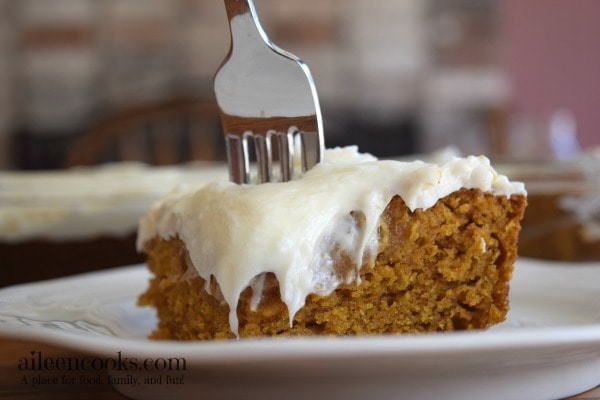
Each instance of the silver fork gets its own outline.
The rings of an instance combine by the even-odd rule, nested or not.
[[[291,180],[294,173],[294,140],[299,136],[301,167],[303,173],[322,160],[324,149],[322,118],[316,89],[308,67],[296,56],[277,47],[270,40],[259,22],[253,0],[224,0],[231,32],[231,45],[227,56],[217,72],[214,82],[216,98],[220,111],[226,142],[230,179],[238,184],[251,182],[250,165],[250,141],[253,145],[258,174],[257,181],[261,183],[276,180],[271,166],[276,158],[279,162],[281,181]]]

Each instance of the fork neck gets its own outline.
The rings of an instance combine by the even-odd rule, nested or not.
[[[231,32],[232,41],[247,42],[257,38],[262,42],[268,42],[268,39],[259,21],[257,12],[253,0],[224,0],[226,10]],[[235,29],[234,27],[233,20],[237,17],[242,17],[245,21],[242,25],[244,29]]]
[[[224,0],[227,15],[230,20],[236,16],[244,14],[250,12],[254,7],[252,0]]]

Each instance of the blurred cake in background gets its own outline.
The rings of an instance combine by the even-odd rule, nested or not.
[[[227,170],[225,164],[190,164],[182,166],[154,167],[138,163],[116,163],[93,167],[82,167],[62,170],[31,172],[0,172],[0,283],[0,287],[18,283],[62,276],[94,270],[138,263],[144,260],[135,248],[137,224],[140,218],[154,201],[178,185],[194,184],[227,178]]]
[[[549,161],[508,163],[503,165],[497,165],[498,170],[514,179],[525,182],[528,193],[528,205],[522,223],[522,228],[519,241],[519,256],[565,261],[583,261],[600,260],[600,149],[594,149],[577,158],[566,161]]]

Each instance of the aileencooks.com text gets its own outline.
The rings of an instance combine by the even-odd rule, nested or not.
[[[31,351],[29,356],[18,358],[18,369],[22,371],[129,371],[187,371],[187,365],[186,359],[182,357],[160,357],[156,358],[146,357],[127,357],[120,351],[116,352],[114,357],[60,357],[44,356],[41,351]]]

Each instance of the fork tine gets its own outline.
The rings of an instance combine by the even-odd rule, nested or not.
[[[281,175],[280,179],[283,182],[291,180],[293,175],[293,155],[294,151],[293,144],[293,136],[296,128],[291,128],[286,132],[278,132],[276,135],[279,153],[279,163]]]
[[[240,184],[249,182],[249,155],[247,141],[244,136],[242,136],[235,134],[228,134],[226,137],[226,149],[228,161],[230,178],[231,181]]]
[[[253,137],[258,173],[258,183],[265,183],[271,181],[272,161],[271,140],[272,132],[270,130],[265,136],[259,135],[253,135]]]
[[[320,162],[322,158],[322,150],[321,139],[319,136],[318,132],[300,132],[299,135],[300,135],[301,161],[302,171],[303,173],[310,169]]]

